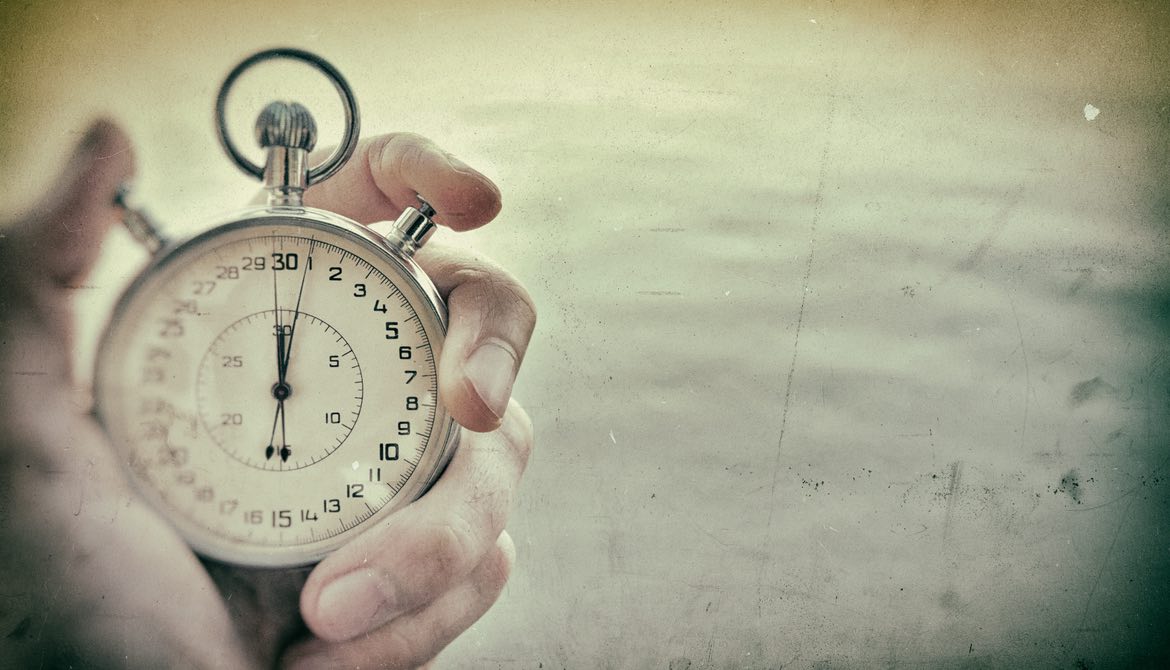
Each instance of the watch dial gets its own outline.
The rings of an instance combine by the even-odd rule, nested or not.
[[[347,540],[356,530],[419,496],[449,457],[450,420],[438,404],[437,361],[444,330],[440,310],[405,266],[352,230],[318,222],[272,216],[223,226],[187,242],[155,264],[122,300],[100,350],[97,384],[99,414],[139,488],[174,522],[196,549],[215,558],[254,565],[293,565],[315,561]]]

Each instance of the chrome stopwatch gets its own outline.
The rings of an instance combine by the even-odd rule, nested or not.
[[[236,212],[195,236],[169,242],[143,213],[124,204],[127,227],[154,255],[118,303],[99,348],[95,378],[96,411],[137,488],[180,532],[197,552],[213,559],[241,565],[273,567],[305,565],[318,560],[376,522],[423,494],[439,475],[456,446],[459,429],[438,401],[438,363],[446,328],[446,309],[434,286],[410,257],[433,233],[432,209],[420,198],[419,207],[407,207],[397,221],[363,226],[342,216],[302,205],[304,189],[333,175],[355,151],[360,123],[355,97],[339,71],[313,53],[278,48],[253,55],[230,72],[217,96],[216,119],[221,144],[239,167],[264,181],[268,205]],[[308,156],[316,141],[315,121],[304,106],[274,101],[259,114],[255,136],[268,155],[263,167],[247,160],[230,138],[224,120],[227,95],[240,73],[258,62],[285,57],[309,63],[331,80],[341,96],[346,114],[345,139],[324,163],[310,168]]]

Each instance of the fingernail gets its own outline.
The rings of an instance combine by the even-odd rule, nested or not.
[[[496,201],[499,201],[501,197],[499,189],[492,180],[485,175],[453,155],[448,153],[444,154],[449,167],[456,172],[473,178],[485,192],[484,193]]]
[[[464,366],[464,370],[477,394],[497,419],[504,415],[510,397],[516,369],[516,357],[511,347],[504,342],[494,338],[481,343],[468,359]]]
[[[383,591],[385,581],[370,571],[355,571],[336,580],[324,588],[318,600],[318,612],[329,635],[339,640],[349,639],[370,631],[391,620],[397,613],[389,599]]]

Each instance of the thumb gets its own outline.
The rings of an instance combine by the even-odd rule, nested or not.
[[[133,175],[134,157],[130,142],[125,132],[111,121],[102,119],[93,123],[84,135],[52,189],[14,232],[24,242],[22,251],[31,267],[40,267],[50,283],[65,287],[76,286],[88,273],[98,257],[101,242],[110,225],[118,219],[112,201],[118,187]]]

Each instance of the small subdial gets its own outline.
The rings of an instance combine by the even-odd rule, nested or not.
[[[328,323],[309,313],[285,309],[256,312],[232,323],[217,336],[203,356],[198,372],[197,396],[200,418],[208,434],[231,457],[249,466],[267,470],[291,470],[306,467],[323,460],[345,442],[359,418],[363,400],[363,377],[355,352],[343,336]]]

